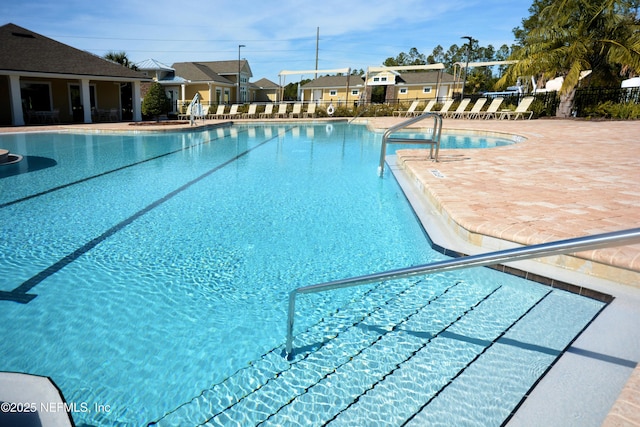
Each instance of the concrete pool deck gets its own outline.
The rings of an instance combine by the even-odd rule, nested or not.
[[[417,210],[422,211],[428,232],[441,246],[468,254],[485,252],[521,244],[532,244],[631,228],[640,227],[640,121],[597,121],[544,119],[527,121],[444,119],[444,128],[520,135],[527,139],[512,145],[488,149],[440,150],[440,162],[429,161],[424,151],[406,150],[390,161],[398,176],[404,176],[404,187]],[[580,253],[578,257],[556,257],[543,261],[523,261],[514,267],[612,295],[616,298],[547,373],[509,422],[510,426],[534,426],[640,425],[640,370],[634,368],[640,359],[640,333],[636,330],[640,323],[640,244]],[[63,130],[118,130],[132,131],[189,129],[190,125],[166,126],[131,126],[126,123],[103,123],[90,125],[39,126],[22,128],[0,128],[0,132]],[[397,117],[358,118],[376,129],[383,129],[403,121]],[[225,121],[206,121],[206,125],[221,124]]]

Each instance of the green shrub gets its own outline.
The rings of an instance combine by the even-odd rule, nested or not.
[[[584,113],[587,118],[598,118],[619,119],[628,120],[640,118],[640,104],[626,103],[613,103],[611,100],[597,105],[586,108]]]
[[[168,113],[171,108],[170,101],[167,97],[164,88],[159,83],[155,82],[152,85],[142,101],[142,107],[141,105],[142,114],[154,117],[157,121],[160,115]]]

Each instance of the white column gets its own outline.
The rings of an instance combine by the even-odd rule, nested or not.
[[[133,120],[135,122],[142,121],[141,104],[141,84],[138,80],[133,82],[132,98]]]
[[[208,89],[209,105],[211,105],[214,103],[213,100],[213,85],[210,83],[208,83]]]
[[[20,79],[19,75],[9,75],[9,87],[11,102],[12,124],[16,126],[21,126],[25,125],[21,98]]]
[[[90,87],[89,89],[89,79],[81,79],[80,91],[81,93],[81,103],[83,107],[84,117],[84,123],[92,123],[91,112]]]

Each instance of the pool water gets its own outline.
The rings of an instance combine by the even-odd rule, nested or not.
[[[500,425],[560,354],[602,308],[604,304],[483,268],[298,297],[293,361],[283,358],[288,292],[295,287],[446,259],[434,250],[392,175],[377,176],[381,136],[359,125],[243,125],[177,133],[42,133],[1,135],[0,146],[25,157],[20,164],[0,167],[0,339],[0,370],[50,376],[62,390],[67,401],[90,410],[72,412],[76,425],[273,425],[357,425],[449,422],[454,412],[462,425]]]

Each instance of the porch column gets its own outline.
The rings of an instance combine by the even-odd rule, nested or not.
[[[21,98],[20,79],[19,75],[9,75],[9,88],[11,103],[12,124],[16,126],[25,126],[22,104]]]
[[[208,83],[208,91],[209,105],[213,105],[214,104],[213,99],[213,85],[210,83]]]
[[[186,86],[187,85],[183,84],[181,86],[181,99],[182,103],[184,103],[186,98],[185,99],[186,93]]]
[[[80,91],[81,93],[81,104],[83,107],[84,123],[92,123],[91,112],[91,104],[89,83],[89,79],[81,79]]]
[[[135,81],[131,84],[133,85],[132,96],[133,121],[136,122],[142,121],[141,104],[141,85],[140,81]]]

